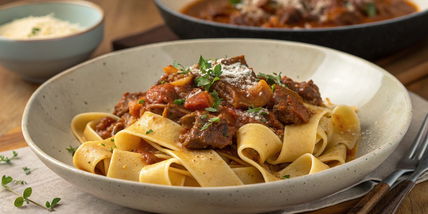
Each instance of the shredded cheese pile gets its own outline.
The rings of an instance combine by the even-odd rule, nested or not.
[[[35,17],[32,16],[19,19],[13,21],[0,26],[0,37],[3,37],[13,39],[39,39],[59,37],[73,34],[83,30],[83,29],[80,25],[57,19],[51,13],[50,15]]]

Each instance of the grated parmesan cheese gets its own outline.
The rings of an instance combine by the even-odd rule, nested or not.
[[[9,23],[0,26],[0,37],[3,37],[13,39],[38,39],[59,37],[73,34],[82,31],[83,29],[80,25],[57,19],[52,14],[44,16],[36,17],[31,16],[15,20]]]

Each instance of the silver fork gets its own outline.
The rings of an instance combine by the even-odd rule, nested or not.
[[[425,118],[414,142],[408,152],[400,161],[398,165],[396,170],[378,184],[352,208],[348,212],[348,214],[364,214],[369,212],[391,188],[401,176],[409,172],[413,172],[415,169],[419,161],[422,157],[428,145],[428,140],[424,140],[425,136],[428,131],[428,113]]]

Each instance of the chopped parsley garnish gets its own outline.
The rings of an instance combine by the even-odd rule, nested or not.
[[[205,59],[201,56],[199,60],[199,68],[201,72],[201,76],[200,76],[194,79],[195,83],[198,87],[203,87],[206,91],[210,91],[211,86],[217,81],[220,80],[220,76],[222,73],[222,68],[221,64],[218,64],[213,68],[211,63],[207,60]]]
[[[70,146],[66,148],[67,151],[71,154],[72,154],[73,157],[78,147],[74,147],[70,145]]]
[[[200,118],[203,119],[203,120],[208,118],[208,115],[206,114],[202,115],[201,114]]]
[[[265,111],[265,109],[261,107],[251,108],[251,107],[246,111],[249,113],[264,115],[267,115],[268,113],[269,112]]]
[[[289,179],[290,177],[290,175],[286,175],[282,176],[282,179]]]
[[[271,85],[277,84],[278,85],[285,87],[285,85],[281,80],[281,73],[277,74],[275,72],[272,76],[272,74],[268,74],[260,73],[256,76],[259,78],[265,79],[268,84]]]
[[[114,142],[115,141],[114,138],[110,138],[112,139],[109,141]]]
[[[144,101],[146,100],[142,99],[137,102],[140,104],[144,104],[146,102]]]
[[[209,107],[204,109],[207,111],[210,112],[217,112],[218,110],[217,109],[212,107]]]
[[[366,8],[365,9],[368,16],[369,17],[371,18],[376,16],[377,14],[377,10],[376,6],[374,2],[369,2],[366,4]]]
[[[12,151],[12,155],[11,157],[7,157],[3,155],[0,155],[0,163],[3,163],[10,164],[13,159],[17,159],[18,157],[18,153],[16,151]]]
[[[177,99],[173,101],[174,104],[179,105],[183,105],[185,103],[185,99]]]
[[[219,117],[216,117],[209,119],[207,123],[206,122],[200,130],[203,131],[209,128],[213,123],[217,123],[220,122],[220,118]]]
[[[241,0],[229,0],[230,4],[235,5],[242,3],[241,2]]]
[[[147,135],[154,132],[151,128],[150,130],[146,131],[146,133]]]
[[[41,30],[39,27],[33,27],[31,30],[30,36],[34,36],[38,34]]]

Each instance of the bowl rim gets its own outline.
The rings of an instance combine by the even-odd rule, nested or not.
[[[379,66],[359,57],[343,52],[322,46],[290,41],[284,41],[268,39],[236,38],[216,39],[194,39],[164,42],[145,45],[109,53],[92,59],[78,65],[72,67],[56,75],[37,88],[28,101],[25,107],[21,123],[21,127],[25,141],[27,142],[29,146],[39,157],[62,169],[74,174],[74,173],[107,182],[117,182],[124,185],[135,185],[141,187],[149,187],[156,188],[160,190],[179,191],[200,192],[211,191],[209,192],[234,191],[252,189],[264,189],[270,186],[280,185],[291,180],[291,179],[297,183],[305,183],[306,179],[315,179],[331,172],[332,169],[345,171],[348,167],[357,166],[362,162],[375,157],[379,153],[386,152],[390,148],[391,154],[399,144],[404,136],[407,132],[412,119],[412,106],[410,97],[407,90],[397,78]],[[367,153],[344,164],[316,173],[289,179],[285,179],[273,182],[250,184],[235,186],[213,187],[194,187],[170,186],[132,181],[108,177],[83,171],[56,159],[44,152],[33,140],[27,128],[28,120],[31,111],[31,107],[36,101],[40,92],[50,84],[66,76],[79,71],[80,68],[93,63],[102,59],[126,52],[138,51],[141,49],[161,47],[170,45],[198,43],[221,42],[241,42],[239,41],[248,42],[271,43],[276,44],[280,43],[284,44],[317,49],[326,51],[331,53],[349,57],[360,62],[376,68],[376,70],[389,78],[405,91],[405,100],[408,105],[402,108],[409,110],[402,113],[406,115],[406,120],[400,128],[401,131],[396,134],[391,142],[387,142]]]
[[[302,28],[269,28],[249,26],[228,24],[221,23],[217,22],[209,21],[197,18],[184,14],[179,11],[174,10],[165,5],[162,0],[153,0],[159,9],[163,10],[175,16],[190,22],[194,22],[203,25],[207,25],[213,27],[219,27],[226,28],[232,30],[248,31],[271,32],[283,32],[294,33],[301,32],[309,33],[322,32],[331,32],[340,31],[351,30],[370,27],[374,27],[404,21],[421,15],[428,14],[428,9],[422,10],[406,15],[397,17],[390,19],[379,21],[374,22],[351,25],[341,26],[336,27],[314,28],[308,28],[310,29]],[[412,3],[419,7],[421,7],[413,2]]]
[[[105,19],[105,14],[103,9],[98,5],[94,3],[84,0],[47,0],[41,1],[36,2],[32,1],[28,2],[26,1],[22,1],[14,2],[0,6],[0,12],[13,8],[30,5],[47,4],[62,4],[66,5],[68,4],[84,6],[94,9],[100,14],[101,18],[100,20],[91,26],[83,30],[72,34],[49,38],[27,39],[13,39],[0,36],[0,41],[15,42],[32,42],[53,41],[67,39],[72,37],[76,37],[87,33],[97,28],[104,23]]]

